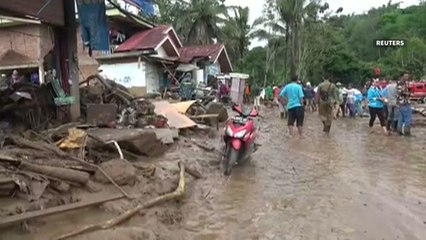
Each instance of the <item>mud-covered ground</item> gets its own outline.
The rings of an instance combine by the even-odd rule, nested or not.
[[[276,239],[281,240],[316,239],[334,240],[341,239],[372,240],[391,239],[424,240],[426,232],[426,128],[412,129],[415,136],[408,138],[375,134],[368,134],[367,119],[339,119],[335,122],[330,136],[323,136],[317,114],[306,114],[305,131],[306,138],[301,140],[286,137],[286,123],[277,118],[277,113],[268,110],[260,126],[260,136],[258,142],[261,146],[247,165],[236,167],[230,178],[222,176],[219,163],[220,156],[217,151],[208,152],[193,144],[187,138],[193,138],[199,143],[220,148],[219,134],[214,138],[208,138],[208,134],[185,137],[163,157],[142,164],[155,164],[157,168],[154,177],[140,176],[135,186],[127,187],[129,191],[148,193],[142,200],[173,190],[177,183],[177,160],[184,160],[193,167],[201,170],[206,179],[196,180],[187,175],[187,191],[184,199],[163,204],[147,210],[116,228],[87,234],[74,238],[83,240],[106,239],[134,240],[145,239],[190,240]],[[48,239],[87,224],[107,220],[130,207],[127,199],[104,204],[100,207],[90,208],[40,219],[29,223],[29,232],[24,234],[19,226],[1,230],[0,239]]]

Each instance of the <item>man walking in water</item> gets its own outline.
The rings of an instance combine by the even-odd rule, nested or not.
[[[293,137],[294,133],[293,129],[295,121],[298,129],[299,137],[302,138],[303,136],[304,109],[303,105],[303,101],[304,95],[302,86],[298,82],[298,78],[296,75],[291,77],[291,83],[285,86],[281,92],[279,96],[283,98],[287,104],[288,118],[288,127],[290,135]]]
[[[399,111],[397,103],[398,91],[397,85],[396,81],[392,80],[391,80],[384,90],[383,93],[384,97],[388,100],[388,106],[387,104],[388,111],[387,126],[387,130],[390,131],[397,132],[397,123],[399,116]]]
[[[338,98],[338,91],[335,85],[331,82],[330,77],[327,76],[322,83],[318,86],[317,93],[317,99],[319,115],[321,120],[323,124],[323,130],[325,133],[329,133],[331,128],[333,117],[333,108]]]

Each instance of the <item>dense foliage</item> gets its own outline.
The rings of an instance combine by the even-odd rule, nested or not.
[[[284,83],[290,74],[297,74],[305,81],[316,83],[320,82],[326,73],[331,74],[335,80],[345,83],[351,82],[359,84],[371,77],[374,67],[381,67],[383,78],[396,78],[404,71],[411,73],[414,79],[422,79],[426,74],[426,3],[402,9],[396,4],[391,3],[358,15],[341,15],[342,8],[314,0],[266,0],[264,17],[255,21],[252,26],[248,23],[249,9],[245,8],[224,6],[224,1],[214,0],[184,1],[158,0],[161,16],[154,21],[172,23],[186,44],[208,44],[217,40],[225,43],[236,71],[249,73],[257,84]],[[405,39],[405,47],[378,48],[374,44],[376,39]],[[267,47],[259,47],[249,50],[250,41],[255,38],[268,41]]]

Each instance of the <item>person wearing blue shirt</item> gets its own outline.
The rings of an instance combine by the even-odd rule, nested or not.
[[[294,133],[293,129],[295,121],[298,129],[299,135],[302,139],[303,135],[304,109],[303,105],[303,101],[304,95],[302,86],[298,82],[298,76],[292,76],[291,83],[285,86],[280,93],[280,98],[284,99],[288,113],[288,126],[290,135],[293,137]]]
[[[382,128],[384,133],[387,134],[388,132],[386,126],[386,121],[384,111],[384,103],[386,100],[383,96],[382,90],[377,85],[378,81],[372,81],[370,87],[367,92],[368,104],[370,116],[369,125],[371,134],[373,132],[373,128],[376,117],[378,117]]]

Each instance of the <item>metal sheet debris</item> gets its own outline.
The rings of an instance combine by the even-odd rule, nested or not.
[[[156,114],[165,116],[168,120],[168,123],[170,127],[179,128],[177,129],[182,129],[196,126],[196,123],[186,116],[180,113],[179,113],[178,109],[168,102],[166,101],[158,101],[156,102],[151,102],[155,105],[155,110],[154,110]]]

